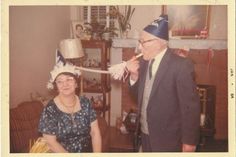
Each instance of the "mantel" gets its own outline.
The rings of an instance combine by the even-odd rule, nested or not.
[[[216,49],[220,50],[223,49],[227,49],[227,40],[222,40],[204,39],[170,39],[169,42],[169,47],[172,48],[182,48],[186,47],[190,49],[207,49],[211,48],[212,49]],[[129,38],[127,39],[115,38],[111,40],[113,40],[112,47],[115,48],[133,48],[137,47],[138,43],[138,40]]]

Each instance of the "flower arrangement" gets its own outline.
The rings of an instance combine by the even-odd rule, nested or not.
[[[130,21],[135,10],[135,8],[133,8],[129,5],[124,7],[124,13],[120,12],[120,10],[119,6],[113,6],[112,5],[111,10],[107,15],[111,17],[112,18],[113,18],[117,19],[119,26],[120,34],[123,35],[124,33],[128,33],[126,32],[131,29]]]

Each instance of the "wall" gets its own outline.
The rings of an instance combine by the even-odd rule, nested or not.
[[[219,6],[220,5],[215,5],[211,7],[210,18],[210,22],[209,33],[210,39],[227,39],[227,21],[228,17],[227,10],[227,6],[223,5]]]
[[[211,5],[210,14],[210,19],[209,23],[210,23],[209,39],[227,39],[227,6],[225,5]],[[146,6],[135,6],[135,5],[131,7],[135,7],[135,11],[131,20],[131,26],[132,26],[131,30],[129,34],[129,37],[132,37],[137,31],[139,32],[148,24],[154,20],[158,18],[161,13],[161,5],[157,5],[153,6],[150,5]],[[220,17],[219,15],[220,12]]]
[[[10,58],[9,62],[10,66],[10,107],[15,107],[19,102],[30,100],[30,93],[33,92],[33,93],[37,92],[44,96],[48,94],[47,93],[46,84],[49,78],[49,72],[54,65],[55,61],[55,51],[60,40],[64,39],[69,37],[70,25],[70,7],[46,6],[43,7],[39,6],[10,6],[9,17],[10,41]]]
[[[159,17],[161,13],[161,5],[152,6],[150,5],[143,6],[139,6],[135,5],[137,6],[131,6],[135,8],[135,11],[131,20],[131,30],[129,34],[129,37],[131,37],[135,35],[135,33],[140,32],[146,25],[151,23],[151,22]]]

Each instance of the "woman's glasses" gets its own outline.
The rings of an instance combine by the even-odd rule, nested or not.
[[[63,80],[57,80],[55,81],[58,86],[60,86],[64,84],[64,83],[71,84],[75,81],[74,78],[70,77],[72,78],[67,78]]]

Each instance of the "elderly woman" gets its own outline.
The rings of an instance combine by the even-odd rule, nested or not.
[[[59,61],[51,73],[51,78],[48,84],[48,88],[52,88],[57,90],[58,94],[55,98],[49,101],[47,105],[44,109],[41,116],[39,124],[39,130],[42,134],[51,151],[60,153],[65,152],[101,152],[101,136],[96,117],[96,113],[92,107],[88,99],[82,96],[77,96],[75,91],[78,86],[76,80],[76,75],[80,75],[80,72],[76,70],[74,66],[67,63],[63,63]]]

